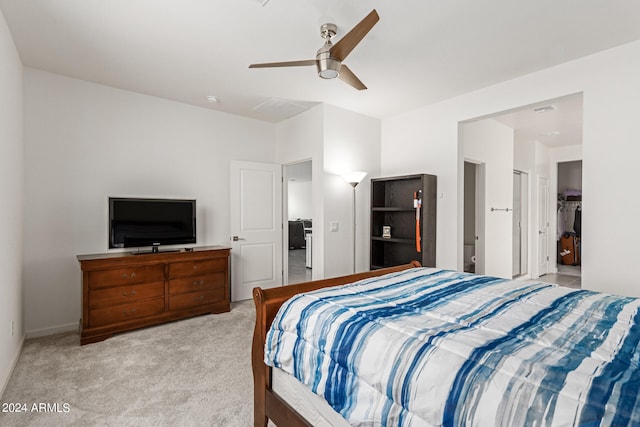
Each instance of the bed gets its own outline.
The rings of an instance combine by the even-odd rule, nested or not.
[[[517,281],[419,266],[415,263],[393,268],[272,289],[254,289],[256,320],[252,353],[255,426],[264,426],[270,420],[279,426],[327,425],[460,426],[511,426],[552,425],[556,426],[640,425],[640,300],[540,283]]]

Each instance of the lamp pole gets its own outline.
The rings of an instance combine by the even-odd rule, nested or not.
[[[343,179],[352,186],[353,192],[352,198],[353,204],[352,210],[353,222],[353,273],[356,274],[356,187],[362,180],[366,176],[366,172],[351,172],[343,175]]]

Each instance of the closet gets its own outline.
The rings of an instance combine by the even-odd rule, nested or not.
[[[581,261],[582,217],[582,161],[558,162],[558,187],[557,210],[557,260],[559,272],[566,272],[579,273]]]

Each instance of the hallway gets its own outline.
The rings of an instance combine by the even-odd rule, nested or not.
[[[558,284],[558,285],[575,289],[581,289],[581,270],[580,266],[558,265],[558,272],[544,275],[532,281]]]

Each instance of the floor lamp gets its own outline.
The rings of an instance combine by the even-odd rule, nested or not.
[[[352,172],[342,175],[343,179],[352,186],[353,190],[353,208],[352,212],[353,220],[353,273],[356,273],[356,186],[363,180],[367,173],[365,172],[355,171],[357,172]]]

